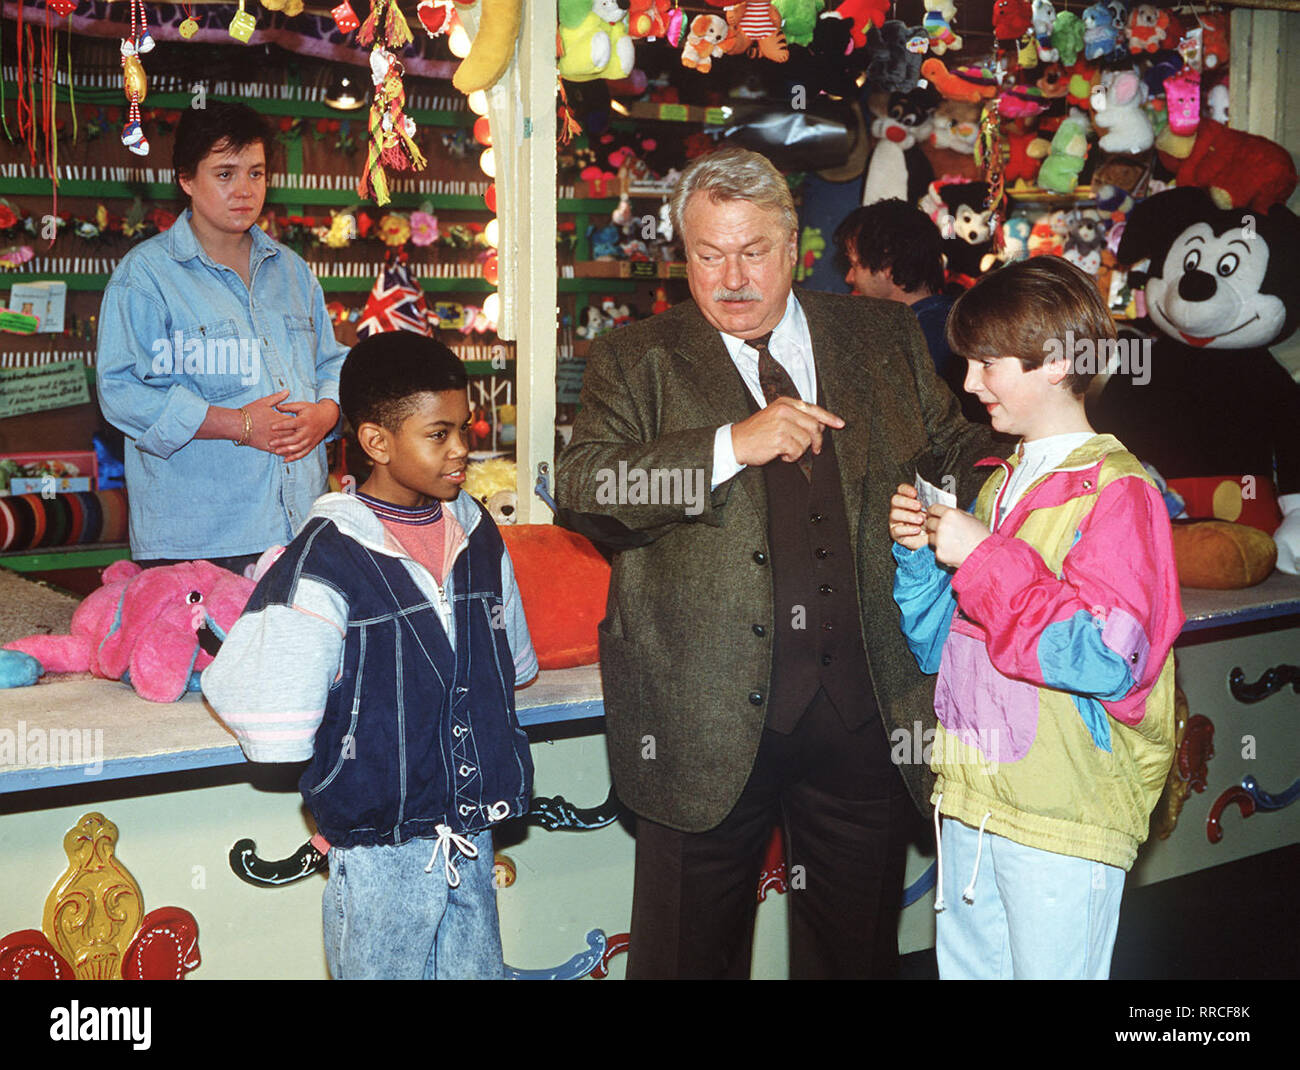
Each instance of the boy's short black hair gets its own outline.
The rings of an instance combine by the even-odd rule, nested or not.
[[[938,227],[918,208],[897,198],[880,201],[854,210],[838,225],[833,237],[837,252],[837,265],[843,274],[850,267],[848,255],[851,250],[859,263],[875,274],[889,270],[895,284],[906,293],[913,293],[926,288],[931,294],[939,294],[944,288],[943,243]]]
[[[421,394],[466,390],[468,378],[462,362],[446,345],[413,332],[399,330],[371,335],[354,346],[347,355],[340,375],[339,402],[341,410],[354,431],[364,423],[375,423],[394,433],[414,410]]]
[[[238,152],[257,142],[261,142],[269,165],[272,149],[275,143],[274,134],[267,120],[245,104],[207,101],[205,107],[184,109],[176,129],[172,159],[174,178],[179,186],[180,177],[192,178],[201,162],[216,146]],[[182,188],[181,194],[184,199],[189,200]]]
[[[1116,328],[1095,279],[1059,256],[1044,255],[1008,264],[982,277],[953,304],[946,325],[946,340],[955,354],[968,359],[1008,356],[1017,357],[1026,373],[1043,364],[1051,351],[1067,352],[1065,344],[1068,337],[1104,344],[1116,340]],[[1063,381],[1076,396],[1087,392],[1096,371],[1075,371],[1073,366]]]

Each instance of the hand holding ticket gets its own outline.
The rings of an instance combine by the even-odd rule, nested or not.
[[[955,508],[957,504],[955,495],[932,484],[920,476],[918,471],[914,476],[914,484],[921,509],[926,512],[933,504],[940,504]]]

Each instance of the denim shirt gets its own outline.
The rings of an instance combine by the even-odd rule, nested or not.
[[[320,286],[302,259],[253,225],[248,287],[234,269],[215,263],[196,241],[187,209],[167,231],[144,242],[123,257],[104,291],[98,335],[97,372],[99,402],[107,419],[126,434],[125,468],[130,508],[130,542],[136,559],[244,556],[290,541],[306,520],[313,501],[328,488],[324,444],[289,465],[276,455],[221,439],[194,439],[210,405],[236,408],[287,387],[290,401],[338,400],[338,376],[347,348],[336,341]]]

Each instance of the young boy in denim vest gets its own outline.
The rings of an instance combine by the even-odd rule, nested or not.
[[[203,679],[204,693],[252,761],[309,761],[299,784],[330,861],[323,910],[327,962],[334,978],[500,978],[503,964],[492,874],[492,826],[527,810],[533,773],[528,741],[516,718],[513,691],[538,671],[508,553],[490,515],[460,488],[466,476],[468,411],[464,366],[445,346],[411,332],[372,335],[351,350],[340,376],[340,403],[374,469],[356,494],[327,494],[318,499],[303,529],[265,574]]]
[[[1062,259],[1043,256],[1009,266],[984,278],[956,302],[946,327],[952,349],[967,358],[966,389],[989,409],[994,429],[1021,437],[1018,453],[997,465],[969,514],[937,504],[921,513],[915,488],[900,485],[888,517],[897,565],[895,589],[905,635],[924,672],[938,671],[935,704],[939,723],[932,748],[938,865],[936,951],[942,978],[1107,978],[1125,874],[1132,865],[1173,758],[1173,645],[1183,621],[1169,520],[1161,496],[1136,458],[1111,436],[1094,433],[1084,412],[1084,393],[1116,332],[1092,279]]]

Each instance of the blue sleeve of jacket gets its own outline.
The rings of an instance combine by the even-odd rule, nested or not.
[[[901,611],[901,626],[908,645],[915,657],[922,672],[929,674],[937,673],[956,607],[956,599],[951,586],[951,574],[938,565],[932,548],[925,546],[912,552],[895,543],[891,549],[896,562],[894,598]]]

